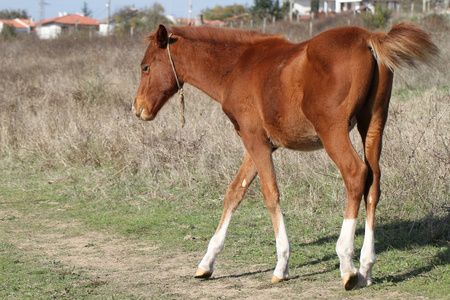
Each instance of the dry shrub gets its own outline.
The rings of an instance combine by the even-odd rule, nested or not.
[[[441,32],[443,33],[448,32],[450,26],[449,22],[450,18],[448,15],[440,14],[442,15],[435,14],[431,14],[426,16],[419,22],[423,28],[429,32]]]
[[[386,130],[384,142],[384,152],[382,156],[383,180],[385,195],[382,213],[395,218],[406,219],[410,218],[419,223],[426,223],[430,238],[439,238],[449,234],[448,212],[446,208],[449,204],[449,191],[450,156],[448,127],[450,129],[450,97],[448,93],[432,89],[408,102],[392,102],[390,116]],[[416,211],[416,215],[411,216],[412,211]]]

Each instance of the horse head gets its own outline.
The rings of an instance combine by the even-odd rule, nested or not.
[[[159,25],[158,29],[146,37],[150,43],[147,48],[141,63],[141,78],[136,96],[133,105],[133,109],[137,117],[145,121],[149,121],[154,119],[159,111],[168,100],[177,92],[178,88],[176,76],[170,60],[168,49],[168,44],[176,39],[170,39],[168,32],[165,26]]]

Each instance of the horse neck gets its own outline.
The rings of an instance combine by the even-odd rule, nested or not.
[[[222,45],[204,42],[195,42],[188,40],[184,40],[180,37],[179,43],[175,43],[171,48],[172,54],[177,72],[180,68],[180,80],[196,87],[201,90],[215,100],[221,103],[226,81],[229,74],[239,59],[246,47],[242,45],[227,47]]]

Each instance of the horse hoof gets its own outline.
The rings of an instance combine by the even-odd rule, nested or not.
[[[271,281],[273,283],[277,283],[287,280],[287,278],[285,279],[276,277],[274,274]]]
[[[207,271],[200,268],[198,268],[194,277],[197,278],[210,278],[212,274],[212,272],[211,271]]]
[[[357,287],[358,285],[358,274],[356,273],[352,274],[347,274],[342,277],[344,285],[345,290],[349,291]]]

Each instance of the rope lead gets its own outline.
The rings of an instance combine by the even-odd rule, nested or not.
[[[185,108],[184,99],[183,89],[179,81],[177,74],[172,57],[170,51],[170,37],[171,37],[173,33],[170,33],[169,37],[168,35],[168,40],[167,47],[169,59],[175,76],[176,81],[179,91],[179,98],[180,116],[181,124],[182,128],[183,128],[185,124],[184,109]]]
[[[180,88],[179,91],[179,101],[180,119],[182,128],[183,128],[185,124],[184,109],[185,108],[184,99],[183,88]]]

